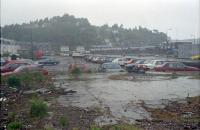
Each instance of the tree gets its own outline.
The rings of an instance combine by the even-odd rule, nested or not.
[[[131,46],[135,44],[143,43],[148,44],[154,44],[156,45],[166,41],[167,37],[165,33],[160,32],[155,29],[152,31],[148,29],[141,26],[127,29],[128,28],[124,28],[122,24],[121,25],[115,24],[110,27],[106,24],[102,26],[94,26],[89,23],[88,19],[84,18],[75,18],[73,15],[65,14],[62,16],[55,16],[51,18],[46,18],[34,21],[32,21],[29,23],[7,25],[3,27],[1,27],[4,38],[13,39],[13,40],[29,42],[31,41],[31,29],[32,31],[32,37],[33,42],[47,42],[51,44],[56,44],[57,47],[61,45],[67,44],[73,47],[80,45],[90,47],[88,46],[100,44],[105,44],[105,39],[107,39],[115,45],[122,43],[125,45],[129,45]]]

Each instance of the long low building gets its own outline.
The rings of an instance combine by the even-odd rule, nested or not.
[[[185,44],[183,45],[179,45],[178,48],[178,58],[189,59],[193,56],[198,55],[200,54],[200,44]]]
[[[20,46],[15,44],[17,43],[16,42],[12,40],[6,39],[1,38],[1,55],[6,54],[10,53],[8,54],[14,54],[18,53],[18,51],[20,48]]]

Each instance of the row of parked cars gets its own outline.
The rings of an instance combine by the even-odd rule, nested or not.
[[[186,65],[189,63],[185,63],[178,61],[172,60],[174,61],[158,59],[154,60],[138,59],[134,59],[130,57],[114,58],[105,57],[93,56],[88,56],[85,58],[87,62],[99,63],[101,64],[98,70],[98,71],[102,72],[113,71],[123,72],[121,71],[136,72],[143,73],[150,70],[162,72],[166,72],[185,71],[200,71],[199,67],[198,69],[199,64],[196,65],[197,67]],[[194,65],[190,63],[189,65]],[[110,60],[105,60],[105,59],[109,59]]]
[[[48,71],[47,70],[43,68],[43,66],[50,65],[55,65],[59,64],[59,62],[53,59],[46,58],[36,61],[34,61],[30,59],[21,59],[13,60],[9,61],[4,59],[5,58],[1,58],[1,76],[7,76],[11,75],[16,74],[27,72],[40,72],[45,75],[48,75]]]
[[[84,59],[88,62],[90,62],[100,64],[109,62],[113,62],[111,61],[115,58],[110,57],[98,56],[88,55],[87,57],[86,55]]]
[[[185,71],[200,71],[200,69],[195,67],[185,65],[185,64],[179,61],[160,60],[137,60],[137,61],[131,64],[126,65],[126,68],[128,72],[131,72],[137,70],[144,72],[150,70],[161,72],[168,72]]]

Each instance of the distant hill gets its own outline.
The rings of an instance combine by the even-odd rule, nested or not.
[[[112,43],[114,46],[118,46],[122,45],[129,46],[144,44],[152,44],[156,45],[166,41],[167,37],[166,34],[157,30],[150,30],[146,28],[140,27],[141,26],[127,29],[122,26],[124,25],[119,25],[115,24],[112,26],[105,25],[101,26],[95,26],[90,24],[86,18],[76,18],[72,15],[65,14],[62,17],[58,16],[32,21],[29,23],[24,23],[20,25],[19,24],[11,25],[7,25],[2,27],[2,37],[9,39],[12,39],[17,41],[21,41],[30,42],[32,38],[33,42],[47,42],[54,43],[62,45],[68,45],[72,46],[81,45],[87,46],[95,45],[99,45],[108,43]]]

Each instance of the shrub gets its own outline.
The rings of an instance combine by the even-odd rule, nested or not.
[[[18,130],[22,128],[22,123],[20,122],[10,122],[7,127],[8,130]]]
[[[23,84],[27,86],[31,84],[32,84],[33,78],[32,80],[33,77],[28,73],[23,73],[25,74],[20,74],[19,77],[22,83]]]
[[[44,77],[42,73],[38,73],[36,72],[31,75],[35,78],[33,79],[37,82],[41,82],[44,81],[45,78]]]
[[[18,88],[21,86],[21,82],[20,79],[15,76],[11,76],[10,78],[9,76],[7,83],[8,81],[8,86]]]
[[[48,89],[51,91],[55,91],[56,89],[54,85],[53,84],[49,84]]]
[[[81,69],[77,67],[75,67],[71,70],[71,74],[76,75],[80,75],[81,73]]]
[[[60,116],[59,123],[62,128],[67,127],[68,127],[69,123],[67,116],[62,116],[61,118]]]
[[[90,69],[86,71],[88,72],[85,72],[91,74],[92,72],[92,70]]]
[[[33,117],[43,118],[46,114],[47,116],[47,109],[48,109],[47,105],[43,100],[39,99],[33,99],[31,102],[31,106],[30,115]]]

